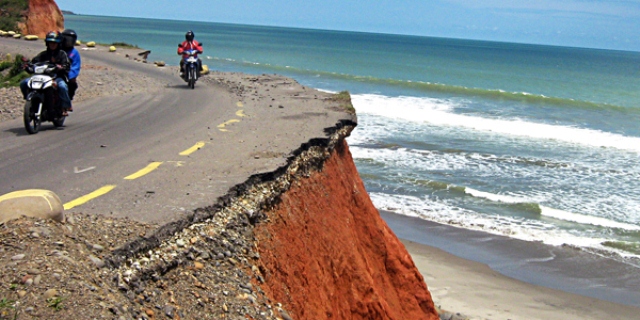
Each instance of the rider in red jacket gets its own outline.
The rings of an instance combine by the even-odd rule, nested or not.
[[[185,41],[178,45],[178,49],[177,51],[178,55],[182,55],[184,57],[180,61],[180,75],[183,76],[184,66],[184,60],[189,56],[185,53],[189,50],[196,50],[198,54],[202,54],[203,50],[202,46],[198,41],[194,40],[195,35],[194,35],[193,31],[189,30],[185,36]],[[199,57],[198,60],[198,71],[202,71],[202,63]]]

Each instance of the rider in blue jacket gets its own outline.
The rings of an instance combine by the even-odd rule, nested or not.
[[[81,58],[78,50],[74,47],[76,43],[77,39],[77,34],[74,30],[70,29],[66,29],[61,33],[63,37],[62,46],[63,50],[66,52],[69,59],[71,63],[70,70],[68,75],[69,83],[68,81],[70,99],[73,100],[76,91],[78,87],[77,78],[80,72],[81,66]],[[69,111],[73,111],[72,107]]]

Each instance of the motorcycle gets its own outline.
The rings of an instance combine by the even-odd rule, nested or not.
[[[182,77],[185,82],[187,82],[190,88],[194,89],[195,83],[198,79],[200,73],[198,60],[197,55],[198,54],[197,50],[185,50],[183,54],[187,56],[182,58],[184,62],[183,67],[184,69]]]
[[[25,103],[23,116],[25,128],[29,134],[34,134],[38,132],[43,121],[51,121],[55,127],[62,127],[66,117],[63,112],[55,83],[56,71],[56,65],[45,62],[31,64],[26,67],[27,72],[34,74],[28,81],[29,92]]]

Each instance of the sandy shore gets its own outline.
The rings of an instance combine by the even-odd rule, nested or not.
[[[543,319],[550,320],[583,319],[640,319],[640,308],[626,306],[534,285],[513,279],[494,271],[484,264],[460,258],[436,248],[409,241],[402,240],[424,278],[436,304],[443,309],[461,313],[471,319]]]

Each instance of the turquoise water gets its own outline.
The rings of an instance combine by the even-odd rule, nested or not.
[[[205,47],[204,61],[212,70],[285,74],[308,86],[330,91],[350,90],[360,123],[348,140],[359,171],[376,206],[390,212],[529,241],[573,246],[637,266],[640,255],[640,68],[640,53],[589,49],[408,36],[176,21],[86,16],[66,16],[66,26],[77,30],[80,40],[106,43],[127,42],[152,51],[149,58],[177,65],[176,47],[190,28]]]

